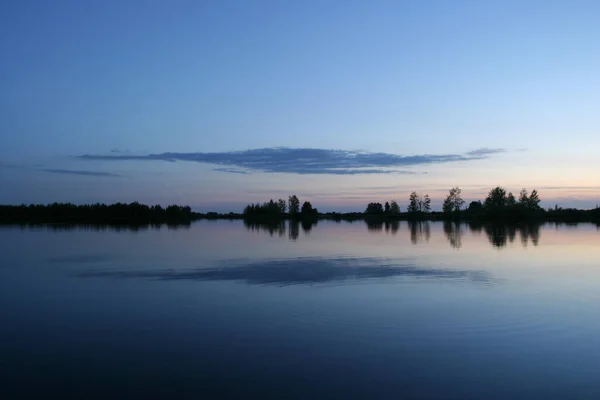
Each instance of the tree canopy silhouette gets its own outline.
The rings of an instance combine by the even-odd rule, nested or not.
[[[293,215],[298,214],[298,213],[300,209],[300,202],[297,196],[295,195],[290,195],[288,201],[288,206],[289,214]]]
[[[521,190],[517,201],[511,192],[507,194],[505,189],[501,187],[496,187],[489,192],[483,204],[483,217],[492,219],[526,220],[537,217],[543,212],[539,204],[540,202],[539,196],[536,190],[532,191],[530,196],[525,188]]]
[[[450,188],[449,193],[444,201],[443,206],[443,213],[455,213],[459,212],[464,204],[464,200],[462,198],[461,194],[462,190],[458,187],[455,187],[451,189]]]
[[[382,204],[373,202],[369,203],[365,211],[366,214],[372,214],[377,215],[384,214],[384,208]]]
[[[401,211],[399,206],[395,200],[392,200],[390,204],[390,214],[393,215],[399,215]]]
[[[300,213],[300,215],[304,218],[313,218],[318,216],[318,211],[317,209],[312,207],[311,203],[307,201],[305,201],[302,206]]]

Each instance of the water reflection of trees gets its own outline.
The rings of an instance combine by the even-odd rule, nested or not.
[[[93,232],[103,232],[107,231],[122,232],[137,232],[151,230],[159,230],[165,228],[169,230],[189,229],[192,224],[188,222],[186,223],[158,223],[136,224],[53,224],[41,224],[33,223],[21,224],[17,225],[22,229],[43,230],[57,232],[70,231]]]
[[[529,239],[533,245],[536,246],[539,244],[540,234],[540,225],[538,224],[534,225],[530,224],[522,227],[521,232],[520,230],[521,236],[521,241],[523,246],[527,246]]]
[[[267,221],[257,222],[249,220],[244,220],[243,222],[245,227],[250,231],[257,232],[263,232],[268,234],[271,236],[277,235],[279,237],[284,237],[287,231],[288,235],[288,238],[293,241],[297,240],[300,234],[300,226],[305,235],[308,235],[317,224],[317,220],[305,220],[301,221],[295,220],[283,221],[285,220],[273,221]]]
[[[304,233],[304,234],[308,235],[311,231],[313,227],[317,225],[318,221],[318,220],[314,219],[316,220],[302,220],[301,223],[302,229]]]
[[[396,220],[392,220],[394,221],[386,221],[385,226],[386,233],[387,232],[391,232],[392,236],[393,235],[397,234],[398,231],[400,226],[400,222]]]
[[[462,238],[464,234],[460,223],[448,221],[444,221],[443,225],[443,229],[446,236],[449,242],[452,247],[457,249],[462,247]]]
[[[281,236],[285,235],[286,229],[285,225],[285,221],[256,222],[245,220],[243,222],[245,227],[250,231],[257,232],[263,232],[267,233],[271,236],[274,236],[276,234],[281,237]]]
[[[472,221],[471,220],[468,224],[469,228],[472,233],[478,234],[478,235],[482,233],[483,229],[483,225],[479,223]]]
[[[477,232],[485,231],[485,233],[490,243],[497,248],[503,248],[509,243],[513,243],[515,240],[518,232],[521,240],[521,244],[526,248],[530,242],[535,246],[539,244],[541,224],[522,224],[518,225],[512,224],[480,224],[480,225],[471,223],[469,226],[472,231]]]
[[[298,221],[296,220],[290,220],[289,223],[289,232],[288,236],[290,240],[294,241],[298,238],[300,229],[300,225]]]
[[[398,232],[400,225],[400,221],[396,220],[387,221],[377,220],[371,220],[367,219],[365,222],[367,226],[368,231],[376,233],[381,232],[385,229],[386,234],[390,234],[394,235]]]
[[[428,221],[408,221],[409,228],[410,232],[410,239],[412,244],[416,244],[424,241],[429,242],[430,236],[431,236],[430,225]]]
[[[469,231],[478,235],[483,233],[492,246],[499,249],[518,241],[524,248],[530,245],[539,246],[541,224],[522,224],[478,223],[472,222],[464,223],[449,221],[443,221],[443,232],[450,246],[456,249],[462,248],[464,235]],[[317,220],[305,220],[301,221],[295,220],[264,222],[257,222],[244,220],[244,226],[251,231],[267,233],[271,236],[286,237],[290,240],[295,241],[299,238],[301,230],[307,236],[317,224]],[[427,221],[414,221],[407,221],[409,232],[409,236],[411,244],[417,244],[430,241],[431,235],[431,223]],[[377,234],[386,234],[397,235],[402,222],[397,220],[369,220],[364,221],[369,232]]]
[[[450,245],[454,248],[461,248],[466,226],[472,233],[479,234],[484,232],[491,245],[497,248],[502,248],[516,240],[517,235],[519,235],[522,246],[527,247],[530,243],[534,246],[539,245],[541,224],[481,224],[473,222],[466,223],[443,221],[443,231]],[[411,243],[416,244],[420,242],[424,239],[429,240],[429,225],[424,221],[420,222],[412,221],[409,223]]]

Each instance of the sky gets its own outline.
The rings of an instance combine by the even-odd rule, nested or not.
[[[79,203],[137,201],[148,204],[186,204],[198,211],[240,212],[245,204],[296,195],[323,211],[362,211],[369,202],[396,200],[404,210],[411,190],[431,195],[433,208],[438,210],[450,187],[459,186],[466,201],[484,199],[490,189],[500,185],[513,192],[537,189],[544,206],[591,208],[600,203],[600,111],[600,2],[579,0],[432,1],[330,0],[79,1],[7,0],[0,4],[0,204],[67,202]]]

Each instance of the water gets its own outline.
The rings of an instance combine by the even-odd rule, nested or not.
[[[560,226],[550,225],[515,228],[434,223],[371,224],[321,221],[316,225],[289,224],[262,226],[233,221],[203,221],[179,228],[122,229],[91,227],[0,227],[0,398],[64,397],[81,398],[135,397],[146,398],[422,398],[426,399],[599,398],[600,387],[600,233],[594,225]]]

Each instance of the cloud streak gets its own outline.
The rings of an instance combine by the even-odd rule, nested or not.
[[[11,164],[0,162],[0,168],[13,169],[21,169],[25,167],[22,165]]]
[[[123,177],[122,175],[106,172],[94,171],[78,170],[56,169],[43,169],[44,172],[59,174],[76,175],[96,177]]]
[[[483,157],[506,152],[506,150],[505,149],[497,148],[482,148],[474,150],[465,153],[469,156],[474,157]]]
[[[547,190],[588,190],[595,191],[600,190],[600,186],[543,186],[545,187],[540,187],[540,189]]]
[[[230,173],[237,174],[247,174],[251,173],[247,171],[234,168],[222,167],[218,167],[220,168],[214,168],[213,171]]]
[[[298,148],[275,147],[267,148],[225,152],[163,153],[144,155],[118,154],[101,155],[87,154],[77,157],[84,160],[119,161],[165,161],[170,162],[183,161],[210,164],[219,166],[218,170],[233,173],[253,171],[271,173],[312,174],[348,175],[365,174],[412,174],[416,172],[396,169],[421,165],[478,160],[486,159],[495,154],[504,153],[505,149],[496,149],[484,148],[473,150],[463,154],[438,154],[412,155],[406,156],[388,153],[338,150],[332,149]]]

